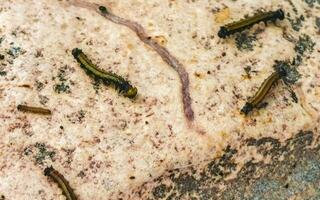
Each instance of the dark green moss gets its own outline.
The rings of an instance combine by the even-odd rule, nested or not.
[[[282,73],[286,74],[282,77],[283,81],[284,81],[289,84],[293,84],[297,82],[301,76],[297,70],[297,68],[296,67],[292,67],[290,63],[286,61],[276,61],[274,66],[273,66],[275,70],[281,73]]]
[[[65,83],[66,82],[62,82],[60,83],[55,85],[54,87],[54,91],[60,94],[61,93],[71,93],[71,91],[70,86]]]
[[[187,174],[183,174],[178,177],[173,179],[173,180],[176,184],[178,190],[182,193],[190,193],[192,191],[196,191],[198,188],[198,181],[192,176]]]
[[[301,77],[300,73],[298,72],[297,68],[293,67],[291,67],[287,72],[287,74],[283,79],[286,83],[293,84],[297,82]]]
[[[246,140],[246,144],[249,146],[255,146],[257,147],[265,145],[270,145],[273,147],[271,148],[279,147],[281,145],[279,141],[278,140],[271,137],[264,137],[266,138],[262,138],[258,140],[254,138],[248,138],[250,139]]]
[[[19,47],[12,47],[7,51],[7,55],[8,54],[14,58],[17,58],[20,54],[22,51],[23,50]]]
[[[0,76],[6,76],[7,74],[7,72],[5,71],[0,70]]]
[[[314,148],[310,148],[314,141],[318,141],[319,138],[310,131],[302,131],[290,139],[283,141],[274,138],[268,137],[260,139],[251,138],[242,144],[244,149],[248,146],[255,149],[266,158],[271,158],[269,162],[253,160],[245,161],[244,165],[237,174],[236,178],[226,180],[228,173],[216,178],[215,173],[211,176],[212,163],[220,167],[214,167],[215,169],[219,168],[219,171],[225,171],[223,168],[231,163],[233,159],[243,155],[242,153],[238,154],[236,150],[227,147],[225,154],[211,163],[211,167],[207,165],[203,168],[198,168],[194,166],[182,169],[172,170],[156,179],[154,183],[148,184],[141,190],[135,191],[139,194],[146,195],[144,199],[166,199],[171,200],[194,199],[208,200],[211,199],[227,200],[254,199],[289,199],[298,194],[303,199],[319,199],[320,196],[319,184],[320,176],[320,145]],[[149,193],[149,187],[153,189]],[[307,192],[311,189],[311,194]],[[313,189],[319,192],[315,193]]]
[[[225,154],[218,160],[213,161],[208,164],[208,172],[209,172],[211,177],[223,177],[228,175],[236,168],[236,164],[232,161],[233,156],[237,153],[237,150],[233,149],[229,146],[224,150],[225,152]]]
[[[43,164],[43,161],[48,158],[52,160],[54,158],[55,154],[55,152],[53,151],[49,151],[44,143],[36,143],[35,146],[38,150],[38,151],[34,158],[35,158],[36,163],[41,164]]]
[[[295,149],[295,150],[304,148],[306,146],[310,146],[314,139],[314,135],[312,131],[300,131],[295,137],[295,138],[287,140],[286,145],[288,149],[290,148]]]
[[[314,50],[315,42],[313,42],[313,41],[309,35],[304,34],[303,33],[301,37],[300,35],[298,42],[296,43],[295,50],[298,54],[303,55],[306,51],[310,53]]]
[[[158,186],[153,189],[153,193],[152,191],[154,197],[157,198],[164,198],[166,195],[170,190],[170,188],[169,188],[164,184],[162,184]]]
[[[249,36],[247,33],[243,32],[244,33],[237,34],[236,39],[235,37],[236,43],[237,48],[241,51],[246,50],[252,51],[254,46],[254,41],[258,40],[257,39],[255,35]]]
[[[59,69],[57,76],[59,83],[57,83],[54,87],[55,92],[60,93],[58,94],[63,93],[71,93],[71,89],[69,85],[70,84],[67,84],[68,81],[66,77],[67,77],[67,72],[68,68],[69,67],[65,66],[60,68]],[[56,79],[55,77],[54,79]]]
[[[266,137],[258,140],[253,138],[248,139],[246,142],[248,146],[253,146],[257,147],[259,153],[265,156],[271,153],[272,153],[276,154],[279,150],[281,146],[281,143],[276,139],[270,137]]]
[[[265,138],[257,140],[251,138],[248,144],[256,146],[259,153],[262,149],[265,155],[272,156],[272,163],[269,164],[248,162],[245,166],[239,173],[237,178],[234,182],[225,188],[227,188],[223,193],[221,199],[288,199],[293,196],[291,194],[298,192],[300,195],[304,189],[304,191],[308,190],[310,183],[314,182],[312,188],[316,188],[319,180],[319,165],[317,166],[311,166],[312,173],[309,173],[308,168],[300,168],[303,164],[303,160],[317,160],[320,158],[315,158],[314,154],[319,155],[318,151],[311,150],[309,153],[308,147],[313,141],[313,133],[310,131],[301,132],[293,138],[286,141],[283,147],[278,140],[271,138]],[[246,193],[246,198],[240,195]],[[306,158],[308,154],[311,158]],[[305,182],[308,184],[301,185]],[[317,178],[313,178],[314,176],[318,176]],[[284,160],[278,158],[284,158]]]

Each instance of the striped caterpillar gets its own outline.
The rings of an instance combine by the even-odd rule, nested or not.
[[[52,114],[50,110],[48,109],[37,107],[33,107],[25,105],[18,105],[17,108],[19,111],[34,113],[37,114],[47,115],[51,115]]]
[[[126,97],[130,98],[134,98],[137,94],[137,88],[132,86],[130,83],[120,76],[117,75],[113,73],[104,71],[95,66],[82,51],[81,49],[76,48],[72,50],[72,54],[76,60],[77,60],[81,67],[85,70],[87,74],[96,79],[101,80],[105,83],[108,84],[112,83],[118,91]]]
[[[68,182],[63,176],[62,174],[61,174],[57,171],[51,166],[52,167],[49,167],[45,168],[44,173],[45,176],[49,176],[50,177],[56,182],[63,192],[67,200],[77,200],[77,198],[73,191],[73,190],[70,186]]]
[[[284,11],[281,9],[275,10],[277,11],[263,12],[259,13],[251,17],[246,18],[236,22],[231,23],[221,27],[219,33],[218,31],[218,36],[221,38],[226,38],[226,37],[251,27],[255,24],[262,22],[266,23],[269,21],[273,21],[274,23],[277,19],[282,20],[286,17],[285,16]]]
[[[254,108],[259,107],[266,96],[271,89],[272,87],[278,80],[283,79],[284,79],[285,82],[285,77],[287,76],[288,72],[285,68],[281,66],[282,67],[277,68],[275,72],[274,72],[266,79],[264,81],[261,85],[256,94],[247,101],[245,105],[241,110],[241,113],[245,115],[248,115]]]

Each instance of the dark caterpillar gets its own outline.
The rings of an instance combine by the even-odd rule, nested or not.
[[[265,97],[268,93],[272,87],[279,79],[284,78],[287,74],[285,70],[286,69],[279,68],[276,72],[272,73],[262,84],[256,94],[248,100],[245,105],[241,110],[241,113],[245,115],[246,115],[250,112],[256,107],[257,107],[261,104]]]
[[[137,94],[137,88],[130,85],[130,83],[123,78],[122,77],[110,72],[106,72],[96,67],[88,58],[82,51],[81,49],[76,48],[72,50],[72,54],[76,60],[77,60],[80,65],[86,72],[89,75],[96,79],[103,80],[106,84],[112,83],[115,87],[121,93],[126,97],[130,98],[134,98]]]
[[[58,185],[61,189],[67,200],[77,200],[77,198],[75,194],[69,184],[67,180],[57,171],[52,167],[46,167],[44,171],[44,175],[47,176],[51,177]]]
[[[219,33],[218,31],[218,36],[221,38],[226,38],[226,37],[238,32],[240,32],[248,28],[249,28],[255,24],[262,22],[268,23],[266,22],[271,21],[275,22],[277,19],[282,20],[285,18],[285,14],[283,10],[282,9],[278,9],[278,10],[269,12],[259,13],[251,17],[235,22],[231,23],[221,27]]]
[[[48,109],[37,107],[33,107],[25,105],[18,105],[17,108],[19,111],[27,112],[36,113],[34,114],[50,115],[52,114],[50,110]]]

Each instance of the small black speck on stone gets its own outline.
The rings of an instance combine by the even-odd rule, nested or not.
[[[108,13],[108,11],[106,7],[104,6],[99,6],[99,9],[101,13],[106,14]]]
[[[30,147],[26,147],[24,150],[24,155],[26,155],[26,156],[31,154],[32,153],[32,149]]]
[[[0,76],[6,76],[7,74],[7,72],[5,71],[0,70]]]

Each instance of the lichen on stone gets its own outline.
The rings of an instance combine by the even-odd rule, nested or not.
[[[286,75],[283,77],[282,78],[285,82],[289,84],[293,84],[298,81],[301,76],[298,71],[296,67],[291,65],[288,61],[276,61],[275,66],[274,64],[274,69],[277,71],[284,71]]]
[[[48,150],[48,147],[43,143],[37,143],[33,146],[36,147],[38,151],[37,152],[35,156],[34,155],[35,161],[38,164],[43,164],[43,161],[48,158],[52,160],[53,158],[54,160],[55,152],[53,151]]]
[[[14,58],[16,58],[23,52],[21,48],[22,47],[11,47],[7,52],[8,54]]]
[[[71,89],[68,83],[67,75],[67,71],[68,67],[66,66],[63,67],[59,68],[58,74],[56,75],[58,76],[53,79],[58,79],[59,82],[58,83],[54,85],[54,91],[60,94],[61,93],[71,93]]]
[[[303,15],[299,16],[301,17],[295,17],[297,18],[293,19],[289,17],[288,18],[289,21],[292,27],[295,31],[299,31],[303,26],[303,21],[304,23],[305,19]]]
[[[246,50],[252,51],[254,46],[254,41],[258,40],[257,39],[255,35],[248,35],[247,33],[243,32],[244,33],[237,34],[236,39],[235,37],[236,43],[237,48],[241,51]]]
[[[300,35],[298,42],[296,43],[295,50],[298,54],[303,55],[304,55],[305,52],[309,52],[310,54],[314,49],[314,47],[316,43],[314,42],[313,41],[309,35],[304,34],[303,33],[301,37]]]
[[[54,87],[54,91],[60,94],[61,93],[70,93],[70,86],[65,83],[66,82],[62,82],[60,83],[55,85]]]

